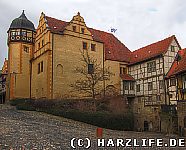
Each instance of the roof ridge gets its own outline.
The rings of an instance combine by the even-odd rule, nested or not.
[[[88,27],[86,28],[91,29],[101,32],[102,32],[112,35],[114,34],[101,30],[92,28],[93,27]]]
[[[89,29],[96,30],[96,31],[105,33],[110,35],[117,39],[119,42],[131,52],[129,48],[118,39],[114,34],[104,31],[101,30],[88,27],[87,28]]]
[[[165,41],[171,38],[174,38],[175,36],[176,35],[171,35],[173,36],[170,36],[164,39],[160,40],[156,42],[154,42],[145,46],[142,47],[131,52],[133,53],[139,50],[152,45]]]
[[[64,22],[69,23],[69,22],[58,19],[57,19],[53,17],[47,16],[48,15],[44,16],[47,17],[60,21]]]

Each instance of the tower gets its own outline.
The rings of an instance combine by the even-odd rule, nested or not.
[[[31,21],[28,20],[24,12],[24,10],[21,15],[17,18],[13,20],[9,28],[8,33],[8,78],[7,91],[6,98],[10,100],[18,98],[28,98],[30,97],[31,89],[31,65],[30,61],[33,55],[35,36],[36,33],[34,25]]]

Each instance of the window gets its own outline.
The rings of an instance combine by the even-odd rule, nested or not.
[[[151,82],[149,82],[148,85],[148,91],[152,91],[153,87],[153,83]]]
[[[159,83],[159,88],[162,89],[163,89],[163,80],[160,80]]]
[[[152,96],[149,96],[148,99],[148,101],[152,101]]]
[[[84,34],[85,29],[83,28],[81,28],[81,33]]]
[[[21,32],[22,36],[26,36],[26,31],[23,31]]]
[[[40,72],[40,63],[38,63],[38,75]]]
[[[169,94],[169,98],[173,98],[173,94]]]
[[[87,50],[87,43],[85,42],[83,42],[83,49]]]
[[[94,72],[94,65],[92,64],[88,64],[88,74],[93,74]]]
[[[139,92],[140,92],[140,84],[137,84],[136,87],[136,91]]]
[[[175,78],[171,78],[170,81],[170,86],[175,86],[176,85],[176,81]]]
[[[147,63],[147,71],[148,73],[153,72],[157,71],[156,70],[156,62],[154,61]]]
[[[42,40],[42,46],[44,46],[44,40]]]
[[[156,96],[157,100],[157,101],[161,101],[161,96],[159,95]]]
[[[40,41],[38,44],[38,49],[40,49]]]
[[[43,72],[43,60],[41,63],[41,72]]]
[[[130,82],[130,90],[134,90],[134,82]]]
[[[62,76],[63,72],[63,66],[60,64],[58,64],[56,68],[56,75],[60,77]]]
[[[186,81],[184,81],[183,84],[183,89],[186,89]]]
[[[149,96],[148,99],[149,102],[153,101],[152,100],[152,96]]]
[[[73,30],[73,32],[76,32],[76,26],[72,26]]]
[[[175,52],[175,46],[171,45],[171,52]]]
[[[25,46],[23,46],[24,51],[28,53],[29,53],[29,47]]]
[[[124,67],[120,67],[120,74],[126,74],[127,73],[127,69]]]
[[[95,44],[91,44],[91,50],[94,51],[95,51],[95,47],[96,45]]]
[[[43,72],[43,61],[39,63],[38,64],[38,74],[42,72]]]
[[[11,33],[12,36],[16,35],[16,33],[17,32],[13,31]]]
[[[20,31],[16,31],[16,35],[20,35]]]
[[[183,82],[183,89],[186,89],[186,76],[185,74],[182,78]]]
[[[124,90],[129,90],[129,82],[125,81],[124,84]]]

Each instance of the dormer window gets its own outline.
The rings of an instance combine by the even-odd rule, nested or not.
[[[73,30],[73,32],[76,32],[76,26],[72,26]]]
[[[81,28],[81,33],[84,34],[85,29],[83,28]]]

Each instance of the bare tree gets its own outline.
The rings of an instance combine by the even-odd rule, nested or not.
[[[79,73],[81,76],[80,78],[75,81],[75,83],[71,84],[71,86],[75,91],[79,91],[81,93],[85,93],[89,94],[94,100],[96,95],[102,93],[100,92],[104,91],[104,81],[109,80],[111,79],[109,78],[113,75],[109,70],[109,68],[103,67],[100,61],[99,63],[98,60],[93,57],[90,57],[87,50],[80,50],[82,56],[81,60],[82,64],[82,66],[78,67],[74,70],[75,73]]]

